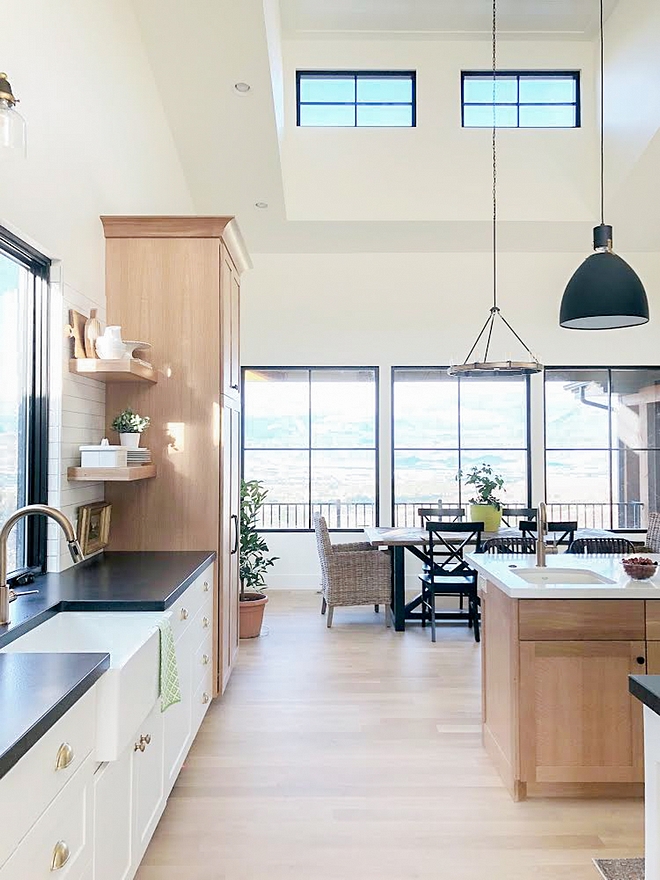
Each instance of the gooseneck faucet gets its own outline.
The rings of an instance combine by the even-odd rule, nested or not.
[[[547,509],[545,501],[541,501],[538,505],[537,516],[537,530],[536,553],[536,563],[537,567],[546,567],[546,551],[545,536],[547,532]]]
[[[46,505],[34,504],[19,509],[8,518],[0,531],[0,624],[5,624],[9,622],[9,603],[14,597],[7,583],[7,548],[8,538],[12,528],[21,519],[30,515],[44,515],[56,521],[64,533],[66,538],[69,552],[74,563],[84,560],[84,555],[78,542],[72,525],[68,518],[58,509]]]

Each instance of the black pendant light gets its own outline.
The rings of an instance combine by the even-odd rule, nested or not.
[[[492,52],[493,98],[492,157],[492,201],[493,207],[492,224],[493,272],[493,303],[486,321],[478,335],[464,362],[449,368],[447,373],[451,376],[471,377],[497,374],[516,375],[529,375],[542,371],[543,367],[528,347],[502,314],[497,302],[497,129],[496,125],[497,43],[497,1],[493,0],[492,7]],[[495,323],[500,320],[526,352],[520,360],[489,360],[490,347]],[[481,340],[485,341],[482,359],[478,357]]]
[[[576,271],[568,283],[562,298],[560,313],[560,326],[570,329],[599,330],[634,326],[647,323],[649,319],[649,306],[644,286],[635,271],[620,257],[613,252],[612,227],[604,223],[604,23],[603,0],[600,1],[600,185],[601,224],[594,228],[594,251]]]

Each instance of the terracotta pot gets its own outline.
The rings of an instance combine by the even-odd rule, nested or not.
[[[501,510],[491,505],[480,505],[472,504],[470,511],[471,520],[477,522],[481,521],[484,522],[484,531],[488,533],[493,533],[497,532],[501,524],[502,514]]]
[[[265,608],[269,598],[266,595],[258,593],[248,593],[239,601],[239,635],[241,639],[254,638],[260,636]]]

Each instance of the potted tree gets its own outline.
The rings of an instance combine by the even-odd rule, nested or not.
[[[278,557],[268,556],[269,550],[267,543],[257,530],[258,515],[268,493],[261,481],[255,480],[246,481],[241,480],[240,540],[240,571],[239,634],[242,639],[258,637],[260,633],[266,604],[268,599],[263,591],[266,570],[275,563]]]
[[[119,433],[121,446],[138,449],[141,435],[150,426],[150,421],[149,417],[143,417],[138,414],[133,412],[131,408],[127,408],[115,417],[111,426],[113,430]]]
[[[465,478],[465,483],[474,487],[474,497],[469,499],[471,506],[470,513],[472,521],[483,521],[485,532],[495,532],[499,529],[502,517],[501,503],[495,492],[504,491],[504,480],[502,476],[494,472],[492,466],[484,462],[479,466],[475,466],[470,470]]]

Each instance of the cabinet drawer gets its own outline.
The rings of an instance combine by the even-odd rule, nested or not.
[[[72,778],[94,746],[96,711],[96,686],[94,686],[31,748],[0,782],[0,865],[5,861],[21,839],[51,802]]]
[[[203,678],[198,687],[193,697],[192,704],[192,732],[193,740],[196,735],[207,711],[210,705],[212,697],[212,685],[213,681],[211,664],[209,664]]]
[[[175,640],[179,639],[191,623],[204,603],[208,600],[212,606],[213,570],[213,565],[203,571],[171,607],[172,615],[172,627],[174,632]]]
[[[69,783],[51,803],[0,870],[0,880],[78,880],[92,858],[92,778],[94,766],[93,757],[89,756]],[[59,868],[53,868],[54,853],[58,846],[66,855],[64,864]]]
[[[645,640],[645,615],[644,602],[640,600],[600,600],[522,599],[518,601],[519,624],[519,639],[525,641],[568,640]]]

